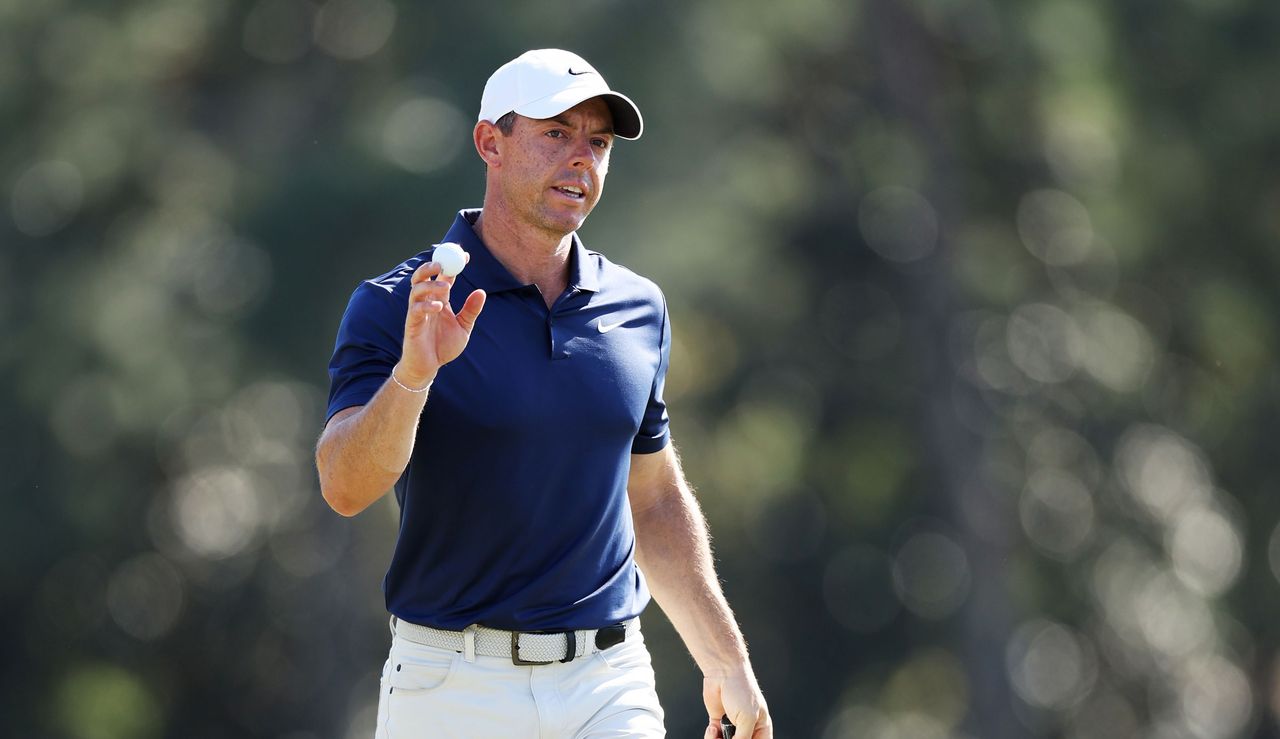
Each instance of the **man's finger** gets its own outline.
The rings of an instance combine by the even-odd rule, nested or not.
[[[762,710],[763,715],[751,739],[773,739],[773,729],[772,722],[767,712],[767,708]]]
[[[704,678],[704,686],[703,695],[704,705],[707,711],[709,721],[711,725],[718,727],[720,719],[726,713],[721,692],[721,686],[709,678]]]
[[[464,329],[470,332],[482,310],[486,299],[486,293],[482,290],[477,289],[470,294],[464,303],[462,309],[457,315],[458,322]]]
[[[437,281],[451,286],[454,283],[456,276],[450,276],[444,275],[440,264],[433,262],[426,262],[421,265],[415,270],[411,279],[411,284],[417,284],[421,282],[432,281]]]
[[[410,328],[421,325],[428,316],[439,313],[447,304],[442,301],[436,300],[423,300],[411,306],[407,314],[406,327]]]
[[[441,274],[441,266],[437,263],[428,261],[423,263],[415,269],[411,278],[411,284],[416,284],[433,279]]]
[[[429,281],[415,284],[412,288],[409,297],[410,305],[425,300],[437,300],[442,301],[447,300],[450,287],[447,283],[441,282],[433,282]]]

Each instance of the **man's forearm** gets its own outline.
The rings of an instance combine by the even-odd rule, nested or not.
[[[686,485],[674,482],[679,489],[662,498],[650,508],[636,512],[634,522],[637,540],[637,562],[644,572],[653,596],[678,632],[705,676],[725,675],[750,669],[745,642],[716,577],[705,520],[695,499]]]
[[[365,509],[392,487],[403,472],[411,456],[419,420],[428,392],[410,392],[389,378],[367,405],[341,416],[336,415],[326,428],[317,444],[316,461],[323,496],[333,509],[344,516],[352,516]]]

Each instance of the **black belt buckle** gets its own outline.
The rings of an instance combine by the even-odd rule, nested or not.
[[[513,664],[519,666],[533,666],[551,664],[557,660],[535,661],[522,660],[519,653],[519,638],[522,633],[535,634],[539,632],[511,632],[511,656]],[[576,655],[576,631],[566,632],[540,632],[546,634],[563,633],[566,638],[566,649],[565,658],[558,661],[565,663],[574,659]]]
[[[617,625],[604,628],[598,630],[595,637],[595,641],[596,647],[600,652],[625,641],[626,629],[625,623]]]

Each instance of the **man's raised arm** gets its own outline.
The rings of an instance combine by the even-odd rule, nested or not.
[[[407,309],[401,358],[384,384],[366,405],[343,409],[331,417],[317,443],[316,460],[322,494],[333,509],[344,516],[354,516],[382,496],[402,474],[411,455],[418,422],[432,381],[441,366],[461,355],[485,301],[485,293],[479,289],[469,295],[460,312],[454,315],[448,300],[454,278],[441,276],[440,265],[428,261],[414,271]]]

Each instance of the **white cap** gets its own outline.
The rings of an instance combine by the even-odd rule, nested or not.
[[[511,111],[528,118],[543,119],[553,117],[592,97],[603,97],[612,114],[615,135],[627,139],[638,139],[642,133],[643,121],[637,106],[627,97],[610,89],[602,75],[578,55],[560,49],[542,49],[528,51],[497,69],[488,80],[484,89],[478,121],[494,122]]]

